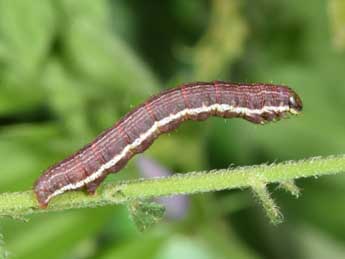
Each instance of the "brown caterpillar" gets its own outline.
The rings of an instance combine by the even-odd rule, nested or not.
[[[160,134],[175,130],[184,120],[204,120],[211,116],[217,116],[226,118],[241,117],[255,124],[261,124],[282,118],[288,114],[298,114],[302,109],[302,102],[298,95],[289,87],[278,85],[257,83],[253,84],[239,84],[217,81],[212,82],[200,82],[185,84],[179,87],[170,89],[150,98],[144,103],[128,113],[112,127],[104,131],[93,141],[69,157],[47,169],[36,182],[34,188],[40,207],[45,208],[51,198],[66,191],[78,189],[85,187],[89,193],[94,193],[98,186],[110,172],[117,172],[125,166],[132,156],[147,149]]]

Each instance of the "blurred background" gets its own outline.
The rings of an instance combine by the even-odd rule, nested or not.
[[[220,80],[239,82],[268,82],[290,85],[302,96],[305,108],[302,116],[261,127],[241,120],[228,120],[212,118],[202,123],[187,122],[172,134],[161,136],[143,156],[134,158],[121,173],[109,176],[106,182],[142,177],[155,170],[164,174],[214,169],[345,153],[344,115],[345,95],[345,2],[341,0],[300,1],[296,0],[193,0],[189,1],[179,0],[126,0],[48,0],[44,1],[0,0],[0,192],[28,190],[46,167],[65,157],[85,144],[131,109],[158,91],[186,82]],[[30,216],[28,222],[2,218],[0,222],[0,250],[9,252],[11,258],[152,258],[157,259],[184,258],[345,258],[345,175],[302,180],[296,182],[302,188],[302,196],[298,199],[272,185],[270,191],[282,210],[286,221],[278,226],[271,225],[264,212],[249,190],[220,192],[181,197],[166,203],[168,211],[166,218],[144,233],[138,231],[130,219],[125,206],[84,209]],[[169,205],[176,211],[169,215]]]

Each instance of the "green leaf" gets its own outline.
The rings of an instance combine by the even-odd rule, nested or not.
[[[0,162],[2,165],[0,177],[0,189],[4,191],[12,191],[20,189],[26,189],[32,186],[35,178],[39,175],[42,170],[56,159],[56,156],[61,156],[62,151],[67,150],[62,148],[58,149],[52,141],[53,138],[60,140],[59,146],[61,143],[61,137],[56,129],[54,124],[42,124],[39,125],[25,124],[3,128],[4,130],[0,134],[0,143],[1,147],[0,152]]]
[[[65,256],[67,251],[71,250],[80,241],[89,238],[95,238],[101,227],[110,219],[113,208],[109,208],[94,209],[87,211],[72,211],[49,216],[43,215],[34,218],[28,223],[22,224],[21,228],[13,229],[7,234],[8,244],[8,249],[19,258],[61,258]]]
[[[69,9],[74,6],[68,1],[64,1],[63,7],[66,13],[65,27],[63,36],[65,56],[71,66],[76,73],[91,82],[95,92],[100,92],[106,90],[105,95],[112,93],[122,97],[117,100],[123,101],[123,93],[131,93],[127,101],[126,105],[136,103],[151,94],[157,89],[158,83],[148,66],[144,63],[120,37],[113,32],[110,26],[110,17],[107,12],[108,2],[104,1],[80,1],[75,11]]]
[[[8,113],[12,113],[30,108],[36,105],[41,101],[42,93],[40,86],[37,81],[40,75],[40,71],[45,59],[49,53],[55,32],[55,16],[53,7],[49,1],[44,1],[38,5],[34,4],[30,1],[25,1],[15,0],[11,1],[1,0],[0,3],[0,114]]]
[[[106,259],[120,258],[133,259],[138,258],[139,254],[141,259],[150,259],[155,258],[155,256],[161,247],[171,235],[172,233],[164,229],[158,232],[156,231],[148,231],[144,234],[140,235],[136,238],[132,238],[120,243],[115,246],[113,246],[99,258]]]
[[[155,202],[151,202],[144,200],[145,201],[137,200],[136,200],[128,204],[128,209],[130,213],[131,218],[137,227],[139,231],[143,232],[154,225],[163,218],[165,211],[165,207]]]
[[[46,67],[45,74],[42,79],[42,83],[46,90],[47,94],[47,101],[52,108],[52,111],[56,113],[59,118],[64,122],[65,129],[71,133],[71,135],[84,139],[91,138],[92,134],[87,117],[88,102],[90,93],[85,90],[87,83],[78,78],[76,78],[64,68],[62,64],[57,60],[52,60]]]

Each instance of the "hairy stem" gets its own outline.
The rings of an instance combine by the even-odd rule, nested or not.
[[[290,161],[277,164],[241,167],[232,169],[215,170],[207,172],[195,172],[184,174],[177,174],[171,177],[150,179],[142,179],[108,184],[98,190],[96,195],[90,197],[81,191],[69,192],[55,198],[50,203],[48,209],[39,209],[38,204],[32,191],[9,193],[4,193],[0,195],[0,216],[8,216],[20,218],[22,216],[36,213],[70,209],[103,206],[113,204],[125,203],[132,200],[180,194],[189,194],[239,188],[254,188],[271,183],[285,183],[292,180],[305,177],[328,175],[345,172],[345,155],[322,158],[318,157],[299,161]]]

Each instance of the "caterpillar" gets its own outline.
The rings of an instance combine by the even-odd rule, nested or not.
[[[287,86],[259,83],[251,84],[233,83],[218,81],[202,82],[188,83],[162,92],[152,97],[128,113],[112,127],[104,131],[93,141],[62,161],[48,168],[39,178],[34,185],[34,191],[40,207],[45,209],[52,198],[67,191],[85,188],[89,194],[93,194],[99,185],[109,173],[120,171],[135,154],[145,151],[159,135],[176,129],[183,121],[190,120],[202,121],[211,116],[227,118],[239,117],[256,124],[262,124],[283,118],[290,114],[298,114],[302,109],[302,102],[297,93]]]

